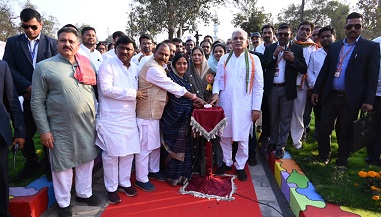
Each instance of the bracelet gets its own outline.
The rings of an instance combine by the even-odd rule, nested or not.
[[[191,99],[193,102],[197,97],[197,95],[195,94],[194,93]]]

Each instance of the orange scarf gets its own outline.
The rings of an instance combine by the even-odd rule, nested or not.
[[[76,72],[74,73],[74,77],[81,83],[89,85],[96,85],[96,77],[94,69],[93,69],[89,59],[86,57],[82,55],[78,54],[77,53],[75,57],[78,65],[76,68]]]
[[[317,50],[318,49],[318,45],[312,41],[307,40],[306,42],[299,41],[295,38],[293,39],[293,43],[294,43],[304,48],[306,47],[315,46]],[[305,74],[303,74],[301,82],[299,86],[300,91],[301,90],[303,89],[303,85],[307,77],[307,73]]]

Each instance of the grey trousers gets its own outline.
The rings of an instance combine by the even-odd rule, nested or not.
[[[286,90],[285,86],[281,87],[277,87],[273,86],[268,96],[269,109],[270,117],[270,144],[275,144],[277,150],[279,150],[286,146],[288,137],[290,130],[292,116],[293,104],[294,100],[288,100],[286,97]]]

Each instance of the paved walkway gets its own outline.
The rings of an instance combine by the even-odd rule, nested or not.
[[[256,194],[259,202],[270,205],[283,214],[281,215],[275,210],[266,205],[260,204],[260,207],[263,217],[279,217],[283,216],[288,217],[294,216],[285,198],[276,182],[272,172],[269,167],[265,158],[259,154],[257,157],[258,161],[258,165],[251,167],[249,167],[252,180],[254,184]],[[79,203],[74,200],[75,196],[75,192],[71,202],[72,208],[73,216],[88,217],[96,217],[100,216],[108,205],[107,201],[106,192],[103,181],[103,169],[99,166],[93,176],[93,193],[99,197],[102,201],[100,206],[92,207],[94,206],[88,206],[83,203]],[[58,217],[58,207],[56,203],[44,213],[41,217]]]

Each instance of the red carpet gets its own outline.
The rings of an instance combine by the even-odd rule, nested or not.
[[[218,201],[214,199],[207,199],[197,198],[191,195],[183,195],[179,193],[180,186],[176,187],[171,186],[165,182],[161,182],[154,180],[150,181],[155,185],[156,189],[154,192],[145,192],[138,188],[137,189],[139,194],[134,197],[127,197],[125,194],[119,193],[122,202],[116,205],[109,205],[102,214],[102,217],[136,216],[143,217],[147,216],[170,217],[174,216],[189,217],[217,216],[221,217],[228,216],[238,216],[242,217],[251,216],[262,217],[258,203],[234,194],[235,200],[229,201]],[[244,182],[234,179],[237,189],[236,193],[252,199],[257,200],[252,181],[247,166],[245,169],[248,175],[248,180]],[[132,184],[135,180],[133,176]]]

